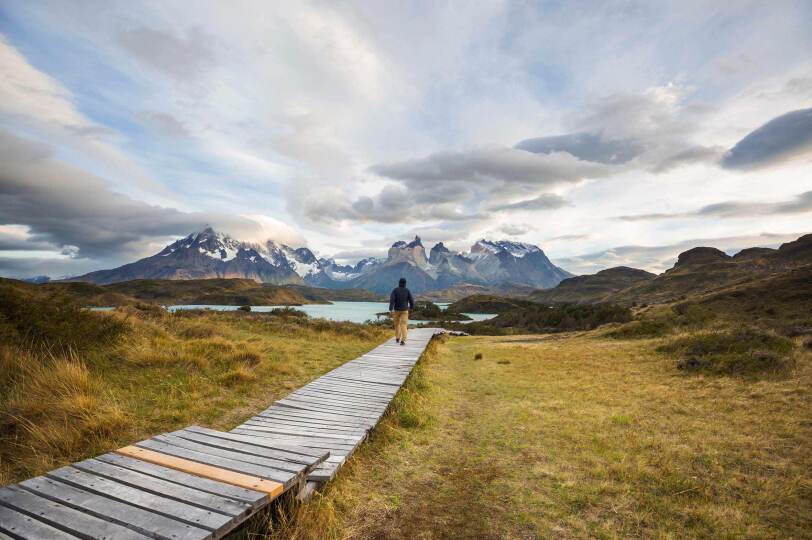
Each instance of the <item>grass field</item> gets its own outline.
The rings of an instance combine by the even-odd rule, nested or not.
[[[0,323],[0,333],[13,333],[18,344],[0,340],[0,486],[164,432],[196,423],[219,429],[229,429],[305,383],[382,342],[389,333],[377,327],[308,320],[289,314],[284,316],[244,313],[185,312],[173,315],[157,310],[126,308],[105,315],[78,311],[68,305],[62,312],[57,305],[29,302],[23,306],[34,313],[28,322],[17,312],[13,321],[21,330]],[[64,342],[50,342],[46,348],[47,336],[65,335],[77,340],[64,347]]]
[[[533,336],[451,338],[428,353],[371,440],[319,497],[304,505],[290,505],[267,535],[272,538],[720,538],[810,538],[812,531],[812,352],[802,345],[793,351],[792,366],[782,371],[743,376],[711,375],[677,369],[678,358],[656,350],[679,336],[653,339],[612,339],[601,330],[586,333]]]

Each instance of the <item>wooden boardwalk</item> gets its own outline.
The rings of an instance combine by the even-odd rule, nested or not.
[[[228,433],[195,426],[162,434],[103,455],[67,466],[17,484],[0,488],[0,539],[136,538],[185,539],[221,538],[288,489],[296,489],[301,497],[335,476],[336,472],[376,425],[436,331],[432,329],[413,329],[406,347],[391,340],[300,388]]]

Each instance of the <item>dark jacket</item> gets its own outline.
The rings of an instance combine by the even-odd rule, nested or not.
[[[389,311],[399,311],[410,310],[414,308],[414,301],[411,293],[408,288],[402,286],[398,286],[390,293]]]

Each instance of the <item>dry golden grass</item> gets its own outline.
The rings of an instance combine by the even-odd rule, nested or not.
[[[798,350],[792,372],[760,379],[685,373],[676,369],[676,358],[654,351],[664,340],[617,340],[592,332],[571,335],[454,338],[423,360],[417,377],[375,434],[324,493],[305,505],[293,505],[267,536],[271,538],[688,538],[812,538],[812,351]]]
[[[188,313],[173,315],[127,308],[105,315],[124,320],[129,330],[113,343],[96,348],[87,347],[80,355],[68,352],[55,356],[34,347],[0,345],[0,483],[6,484],[164,432],[196,423],[219,429],[229,429],[306,382],[375,346],[389,336],[384,329],[318,321],[292,322],[283,317],[242,313]]]

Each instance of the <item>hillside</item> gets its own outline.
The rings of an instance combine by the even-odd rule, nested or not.
[[[140,301],[161,304],[211,304],[234,305],[269,305],[282,304],[295,305],[310,303],[300,292],[285,287],[258,283],[250,279],[201,279],[199,280],[135,280],[105,285],[104,288],[132,297]]]
[[[565,279],[554,288],[534,292],[530,297],[533,301],[545,303],[591,303],[607,301],[610,296],[637,284],[649,281],[656,278],[655,274],[643,270],[626,267],[616,267],[600,271],[593,275],[584,275]]]
[[[714,248],[698,247],[681,253],[674,267],[652,279],[636,284],[608,296],[606,300],[625,304],[662,303],[676,300],[693,295],[705,294],[747,284],[754,281],[780,276],[791,270],[799,269],[812,264],[812,234],[807,234],[794,241],[783,244],[777,249],[756,248],[743,250],[732,257]]]
[[[462,283],[447,288],[421,292],[419,298],[435,302],[454,302],[475,295],[489,295],[502,297],[519,298],[524,297],[537,291],[537,289],[525,285],[511,284],[507,284],[496,286],[488,286]]]
[[[578,276],[564,280],[554,288],[534,292],[529,297],[534,301],[544,303],[583,303],[610,302],[627,305],[638,304],[656,304],[677,301],[690,297],[728,290],[762,280],[780,277],[796,270],[808,269],[812,263],[812,233],[782,245],[778,249],[760,248],[747,248],[732,256],[715,248],[707,247],[696,247],[681,253],[674,267],[657,276],[642,270],[623,267],[611,268],[592,275]]]
[[[0,278],[0,283],[23,294],[36,295],[53,295],[75,299],[85,306],[112,306],[129,305],[141,302],[165,305],[200,304],[240,305],[296,305],[337,301],[382,301],[381,297],[365,290],[354,289],[334,290],[296,285],[278,286],[258,283],[250,279],[153,280],[134,280],[106,285],[99,285],[83,282],[54,282],[38,285],[16,280]]]

